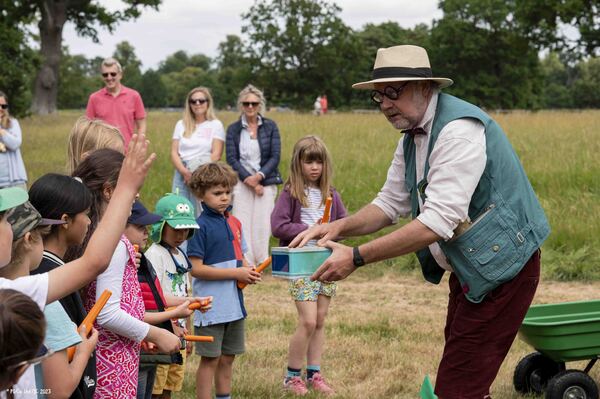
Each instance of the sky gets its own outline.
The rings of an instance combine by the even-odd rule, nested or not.
[[[106,57],[111,56],[117,43],[126,40],[133,45],[144,70],[157,67],[159,62],[178,50],[184,50],[189,54],[201,53],[214,58],[217,54],[218,44],[225,40],[227,34],[241,35],[241,14],[248,11],[255,0],[163,0],[158,12],[148,8],[142,11],[142,16],[135,21],[120,23],[111,35],[106,29],[99,29],[100,44],[93,43],[91,39],[78,37],[73,24],[67,23],[64,28],[63,37],[63,45],[68,45],[70,54],[82,54],[89,58],[97,56]],[[433,19],[442,18],[442,12],[437,8],[438,0],[334,0],[336,4],[342,8],[340,15],[345,24],[355,29],[359,29],[367,23],[377,24],[389,21],[397,22],[402,28],[411,28],[420,23],[430,24]],[[111,10],[123,10],[123,3],[119,0],[101,0],[100,2]]]

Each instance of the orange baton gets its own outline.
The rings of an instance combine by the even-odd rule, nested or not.
[[[98,316],[100,312],[103,308],[112,294],[112,292],[108,290],[104,290],[98,300],[90,310],[79,327],[84,326],[85,324],[87,334],[89,335],[93,327],[93,325]],[[71,362],[73,358],[76,351],[76,346],[71,347],[67,348],[67,353],[69,362]]]

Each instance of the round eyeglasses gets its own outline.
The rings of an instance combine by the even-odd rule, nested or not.
[[[384,96],[391,100],[397,100],[408,83],[405,84],[397,88],[390,86],[386,86],[384,91],[372,90],[371,94],[371,98],[374,103],[378,105],[382,103],[384,99]]]

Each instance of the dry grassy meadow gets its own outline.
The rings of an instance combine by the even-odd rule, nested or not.
[[[337,389],[339,398],[416,398],[425,373],[434,377],[443,346],[443,326],[447,293],[446,278],[438,287],[425,283],[416,269],[413,255],[366,267],[340,284],[338,297],[334,300],[327,323],[327,343],[323,366],[326,375]],[[543,111],[535,113],[519,112],[494,115],[512,141],[548,214],[553,231],[543,250],[543,278],[535,300],[536,304],[573,300],[597,299],[600,295],[600,125],[600,111],[564,112]],[[370,201],[382,185],[399,136],[379,114],[333,114],[322,117],[293,113],[270,113],[270,117],[278,122],[283,142],[281,169],[286,176],[292,146],[296,140],[307,134],[317,134],[324,139],[332,153],[336,172],[335,183],[351,213]],[[295,310],[287,292],[287,285],[282,281],[266,276],[262,284],[246,288],[246,304],[249,311],[247,334],[247,353],[236,361],[233,394],[239,398],[286,398],[280,387],[286,364],[288,338],[295,327]],[[66,161],[66,139],[70,129],[80,112],[66,111],[52,116],[21,119],[24,137],[22,150],[31,181],[47,172],[63,172]],[[142,192],[142,199],[150,208],[162,194],[170,190],[172,170],[168,155],[171,133],[180,113],[157,112],[149,114],[148,129],[153,149],[159,156]],[[494,398],[518,398],[512,387],[512,374],[519,359],[532,349],[517,339],[493,387]],[[193,398],[194,376],[197,359],[193,356],[188,365],[185,389],[174,398]],[[233,113],[218,113],[226,127],[238,116]],[[592,376],[600,383],[600,371],[592,370]],[[355,244],[365,238],[349,241]]]

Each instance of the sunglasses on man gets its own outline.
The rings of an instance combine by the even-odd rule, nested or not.
[[[119,74],[116,72],[106,72],[108,73],[103,73],[101,74],[103,78],[107,78],[110,74],[111,77],[115,77]]]
[[[378,105],[382,103],[384,99],[384,96],[393,101],[398,99],[408,83],[404,84],[398,88],[395,88],[391,86],[387,86],[383,91],[372,90],[371,94],[371,98],[374,103]]]
[[[261,104],[258,102],[242,102],[242,105],[245,107],[251,107],[249,106],[256,107],[257,107]]]
[[[4,109],[8,109],[9,105],[7,104],[0,104],[0,108]]]
[[[200,105],[204,104],[208,102],[208,99],[190,99],[189,102],[189,104],[194,105]]]

